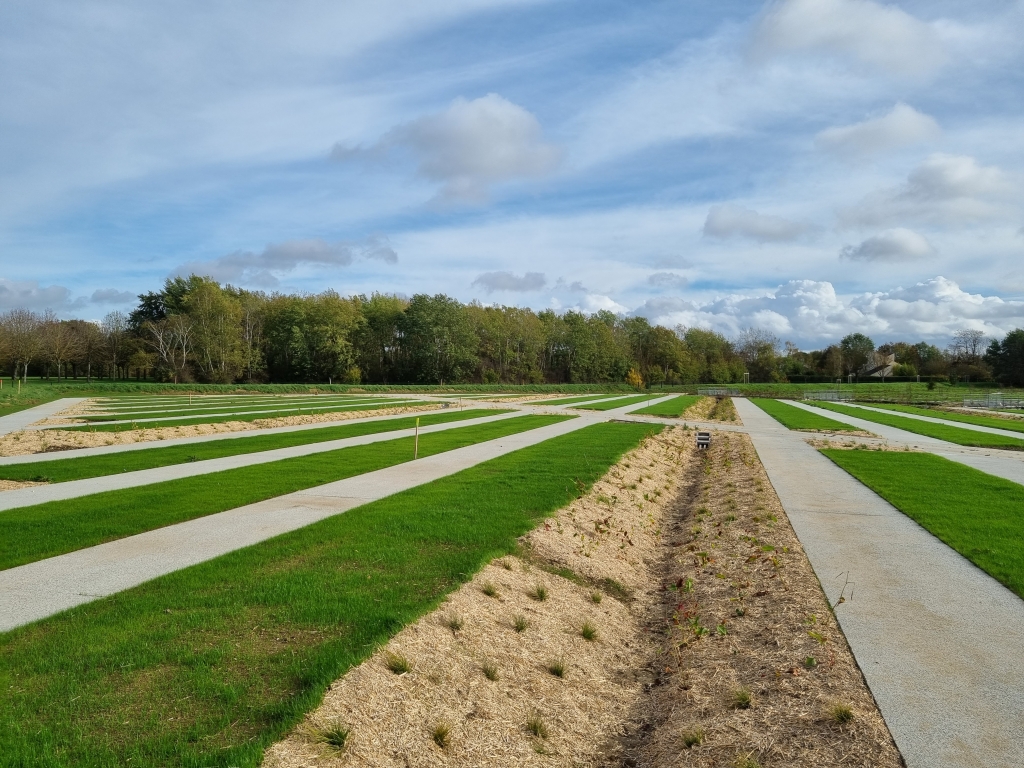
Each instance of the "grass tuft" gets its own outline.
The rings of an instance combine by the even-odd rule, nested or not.
[[[484,675],[488,680],[493,681],[498,680],[499,676],[497,665],[491,661],[487,661],[482,664],[481,668]]]
[[[455,633],[463,629],[464,621],[462,617],[456,613],[452,612],[442,617],[441,621],[442,625],[449,629],[454,633]]]
[[[836,703],[827,710],[828,717],[834,722],[838,724],[844,724],[848,723],[854,719],[854,713],[851,707],[842,703]]]
[[[439,747],[443,749],[447,748],[450,744],[452,727],[447,721],[440,721],[431,729],[431,736],[434,743]]]
[[[731,693],[729,699],[729,703],[732,708],[739,709],[749,709],[752,704],[752,696],[750,691],[745,688],[739,688]]]
[[[343,750],[346,746],[351,733],[351,729],[341,724],[335,724],[317,730],[316,736],[318,741],[339,752]]]
[[[535,737],[543,739],[547,739],[549,735],[549,731],[545,723],[538,713],[532,713],[528,718],[526,722],[526,728],[529,733]]]
[[[590,593],[590,597],[591,601],[596,604],[600,604],[603,598],[602,592],[595,591]]]
[[[411,669],[411,664],[405,656],[396,652],[387,652],[385,655],[385,665],[391,672],[397,675],[408,673]]]
[[[549,662],[547,666],[547,671],[554,676],[561,679],[565,677],[566,667],[564,660],[559,658]]]
[[[548,597],[548,590],[543,584],[537,584],[535,588],[527,594],[536,601],[545,601]]]
[[[597,636],[597,628],[589,621],[585,621],[582,626],[580,634],[585,640],[593,642]]]
[[[703,729],[696,729],[684,732],[682,739],[685,747],[690,748],[697,746],[703,743],[705,736]]]
[[[759,762],[751,756],[740,756],[734,763],[734,768],[761,768]]]
[[[498,591],[496,587],[492,582],[488,581],[482,585],[481,590],[485,595],[489,597],[494,598],[498,597]]]
[[[522,633],[529,627],[529,621],[521,614],[514,616],[513,623],[513,627],[517,633]]]

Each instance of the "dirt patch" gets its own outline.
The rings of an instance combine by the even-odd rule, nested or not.
[[[868,442],[848,440],[810,439],[807,443],[817,449],[859,450],[910,452],[922,452],[908,445],[902,446],[893,445],[876,438],[876,441]]]
[[[373,410],[310,414],[276,418],[258,419],[250,422],[240,421],[229,421],[206,424],[145,428],[115,432],[95,432],[62,430],[58,429],[20,431],[0,437],[0,456],[12,456],[93,447],[138,443],[243,431],[266,429],[285,426],[337,422],[360,418],[439,410],[440,404],[377,409]]]
[[[623,739],[619,765],[708,767],[737,765],[782,766],[901,766],[901,759],[796,536],[746,434],[716,434],[711,448],[692,464],[690,495],[665,538],[671,556],[665,560],[659,617],[654,628],[661,641],[658,678],[637,708],[641,725]]]
[[[719,397],[703,396],[682,414],[681,418],[695,421],[718,422],[742,425],[742,422],[736,411],[731,399],[727,397]]]

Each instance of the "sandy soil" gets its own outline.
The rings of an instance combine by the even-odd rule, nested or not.
[[[23,488],[47,484],[40,482],[16,481],[0,479],[0,492],[11,490],[15,490]]]
[[[739,425],[743,424],[735,409],[730,398],[720,398],[704,396],[684,412],[680,418],[693,421],[729,423]]]
[[[146,428],[116,432],[94,432],[61,430],[57,429],[21,431],[0,437],[0,456],[10,456],[76,449],[80,448],[137,443],[233,432],[255,430],[286,426],[344,421],[359,418],[439,410],[441,404],[429,404],[418,406],[386,408],[363,411],[348,411],[332,413],[323,413],[276,418],[258,419],[251,422],[231,421],[186,426]]]
[[[837,439],[811,439],[806,441],[813,447],[819,449],[862,450],[908,452],[921,452],[920,449],[914,448],[908,445],[904,446],[893,445],[878,438],[870,442],[846,440],[841,436],[837,436]]]
[[[899,766],[899,757],[814,576],[746,435],[715,434],[711,451],[696,454],[691,431],[675,428],[650,439],[625,457],[587,493],[523,538],[524,555],[493,561],[435,611],[402,631],[385,647],[331,686],[321,706],[293,733],[267,751],[264,768],[327,766],[683,766],[731,766],[748,757],[761,766]],[[346,747],[339,751],[323,743],[328,728],[350,728]],[[742,685],[752,693],[750,709],[733,709],[728,697]],[[840,725],[826,714],[835,703],[850,705],[853,719]],[[447,747],[437,746],[431,733],[439,723],[451,728]],[[388,657],[408,660],[411,670],[397,675],[388,669]],[[557,658],[565,663],[564,679],[552,675],[547,668]],[[542,602],[528,596],[541,583],[550,595]],[[581,637],[584,621],[598,632],[593,642]],[[513,628],[516,615],[529,622],[521,634]],[[685,741],[699,731],[700,741],[687,749]],[[570,568],[574,581],[551,572]],[[461,629],[451,630],[451,617],[462,619]],[[493,664],[496,681],[484,673]]]

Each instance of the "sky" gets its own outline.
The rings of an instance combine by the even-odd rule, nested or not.
[[[650,0],[354,0],[338,2],[159,2],[7,0],[0,8],[0,311],[23,307],[90,319],[133,307],[136,295],[192,272],[246,288],[275,292],[444,293],[463,301],[644,316],[660,324],[709,327],[732,336],[751,326],[809,349],[857,330],[875,339],[944,342],[959,328],[976,328],[997,339],[1024,321],[1024,2],[810,0],[689,2]]]

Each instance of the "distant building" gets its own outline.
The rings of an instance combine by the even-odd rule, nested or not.
[[[871,353],[866,363],[857,373],[858,377],[870,377],[885,378],[893,375],[893,370],[895,363],[895,354],[890,354],[886,355],[876,351]]]

